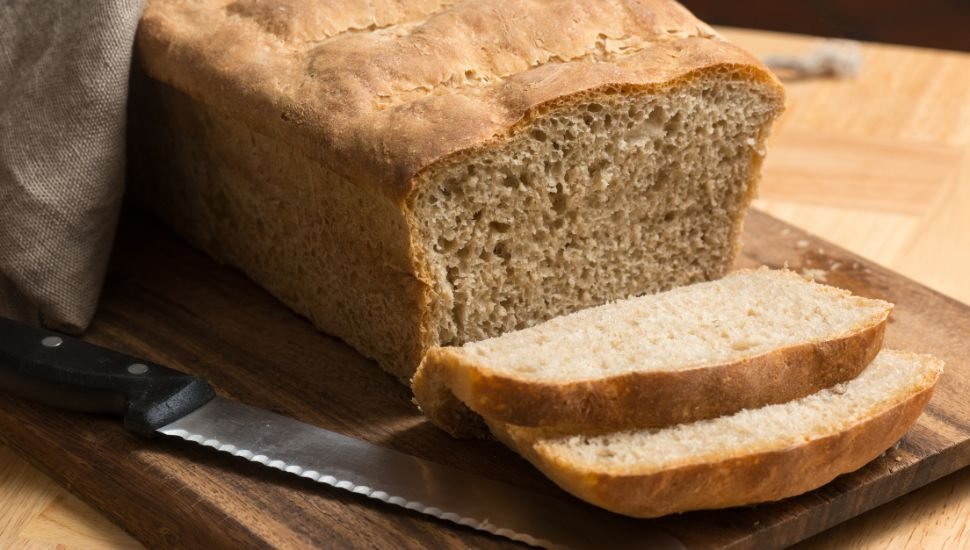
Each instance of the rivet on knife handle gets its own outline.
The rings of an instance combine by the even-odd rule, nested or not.
[[[213,398],[215,394],[209,384],[196,377],[48,331],[35,328],[0,317],[0,389],[17,395],[53,406],[74,411],[107,413],[122,416],[127,430],[150,437],[159,428],[193,411]]]

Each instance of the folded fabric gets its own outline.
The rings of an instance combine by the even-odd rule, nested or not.
[[[83,2],[71,0],[3,0],[0,4],[0,315],[64,330],[83,331],[93,315],[102,284],[123,191],[124,176],[126,107],[132,44],[143,4],[142,0],[94,0]]]

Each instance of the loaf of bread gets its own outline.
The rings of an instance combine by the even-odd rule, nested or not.
[[[930,356],[884,350],[856,379],[795,401],[742,411],[737,414],[655,430],[628,431],[599,435],[546,435],[542,429],[518,427],[489,420],[494,434],[529,460],[564,489],[585,500],[614,512],[639,517],[653,517],[690,510],[721,508],[778,500],[820,487],[841,474],[853,471],[873,460],[903,436],[918,418],[942,371],[943,362]]]
[[[532,327],[459,347],[431,348],[414,379],[414,395],[425,414],[454,435],[477,435],[479,426],[464,406],[489,419],[521,426],[551,427],[576,433],[631,428],[658,427],[705,419],[799,398],[855,377],[879,352],[892,303],[850,295],[848,291],[810,282],[789,271],[764,269],[737,271],[717,281],[693,284],[658,294],[623,300],[556,318]]]
[[[186,238],[223,262],[236,266],[322,330],[340,337],[407,382],[430,347],[482,340],[590,306],[723,276],[737,254],[744,210],[754,194],[769,128],[784,106],[782,86],[758,60],[728,42],[674,1],[383,0],[375,2],[287,0],[150,0],[137,35],[137,59],[148,78],[133,85],[134,134],[143,136],[134,146],[135,193]]]

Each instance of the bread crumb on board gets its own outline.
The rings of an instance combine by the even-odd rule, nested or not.
[[[812,268],[803,268],[801,271],[803,277],[810,280],[820,282],[826,282],[827,278],[828,272],[822,269]]]

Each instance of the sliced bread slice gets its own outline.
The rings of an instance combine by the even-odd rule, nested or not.
[[[455,435],[470,435],[467,407],[486,418],[522,426],[554,426],[575,432],[669,425],[715,417],[741,410],[795,399],[855,377],[879,351],[891,303],[853,296],[847,291],[810,282],[789,271],[762,269],[738,271],[720,280],[681,287],[664,293],[624,300],[559,317],[533,327],[458,347],[433,348],[426,356],[412,383],[417,403],[432,420]]]
[[[884,350],[856,379],[798,400],[739,412],[733,415],[655,430],[628,431],[596,436],[547,436],[542,429],[517,427],[486,419],[495,436],[525,457],[561,487],[580,498],[611,511],[637,517],[652,517],[691,510],[721,508],[778,500],[820,487],[839,475],[858,469],[884,452],[912,426],[929,399],[944,363],[930,356]]]

